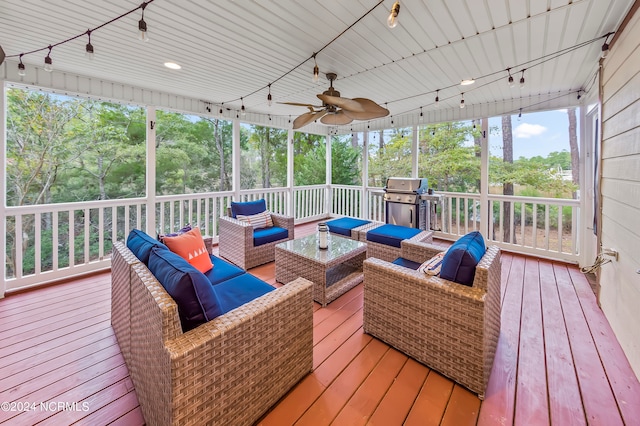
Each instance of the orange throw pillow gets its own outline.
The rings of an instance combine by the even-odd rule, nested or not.
[[[212,269],[213,265],[205,246],[200,230],[196,227],[189,231],[180,235],[172,237],[164,237],[164,244],[172,251],[185,259],[200,272],[205,273]]]

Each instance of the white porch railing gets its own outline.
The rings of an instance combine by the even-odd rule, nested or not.
[[[155,197],[154,222],[148,221],[148,200],[143,198],[5,208],[5,246],[6,260],[3,270],[6,290],[16,290],[108,267],[113,240],[124,240],[132,228],[140,228],[152,233],[165,233],[177,230],[188,223],[197,224],[205,234],[218,239],[218,218],[226,214],[226,208],[235,195],[230,192]],[[453,240],[473,230],[482,230],[489,242],[507,250],[570,262],[577,262],[579,253],[578,229],[579,205],[578,200],[490,195],[488,199],[490,216],[486,222],[480,216],[480,195],[444,192],[443,202],[432,207],[431,225],[436,237]],[[241,190],[238,198],[243,201],[265,198],[269,210],[283,214],[292,213],[298,223],[324,218],[329,214],[362,217],[376,221],[385,221],[383,189],[338,185],[315,185],[306,187]],[[327,199],[330,190],[331,204]]]

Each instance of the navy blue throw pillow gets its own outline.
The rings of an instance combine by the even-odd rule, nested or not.
[[[444,279],[469,286],[472,286],[475,275],[475,270],[478,263],[485,253],[486,249],[483,237],[478,231],[474,231],[458,239],[447,251],[443,259],[441,268],[440,277]]]

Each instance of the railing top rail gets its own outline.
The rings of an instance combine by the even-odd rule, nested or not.
[[[156,201],[160,202],[167,201],[178,201],[187,199],[191,200],[195,199],[199,199],[211,197],[217,197],[232,196],[234,193],[231,191],[220,191],[218,192],[209,192],[188,194],[176,195],[166,195],[156,196]]]
[[[491,200],[495,200],[514,201],[525,202],[541,204],[562,205],[569,206],[580,206],[580,200],[563,198],[551,198],[535,197],[517,196],[505,195],[493,194],[489,194],[488,198]]]
[[[38,213],[46,213],[62,211],[89,209],[107,207],[112,207],[127,206],[139,204],[144,204],[147,202],[147,198],[128,198],[126,199],[118,199],[100,200],[65,203],[44,204],[21,206],[10,206],[6,208],[7,215],[29,214]]]

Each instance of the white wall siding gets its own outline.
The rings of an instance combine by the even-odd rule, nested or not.
[[[636,12],[624,31],[618,38],[604,64],[602,79],[603,86],[602,114],[603,118],[602,173],[602,216],[601,239],[603,248],[613,248],[619,252],[619,260],[602,266],[600,277],[600,303],[636,374],[640,378],[640,333],[638,308],[640,304],[640,233],[640,12]]]

